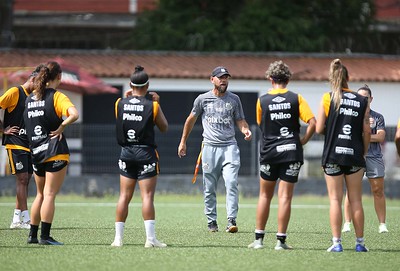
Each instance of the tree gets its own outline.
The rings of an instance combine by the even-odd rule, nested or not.
[[[368,33],[368,28],[372,21],[374,9],[372,0],[326,0],[312,1],[300,0],[296,1],[286,0],[222,0],[218,1],[204,0],[159,0],[159,9],[138,15],[138,21],[131,38],[125,43],[126,48],[153,50],[221,51],[282,51],[305,52],[344,51],[348,48],[352,49],[363,50],[359,45],[359,41],[364,41]]]

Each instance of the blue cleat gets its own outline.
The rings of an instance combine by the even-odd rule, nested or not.
[[[368,248],[365,247],[365,245],[359,244],[357,244],[355,250],[357,252],[367,252],[369,251]]]
[[[62,243],[57,241],[51,237],[46,238],[48,239],[40,239],[39,242],[40,245],[65,245]]]
[[[333,245],[327,249],[327,252],[343,252],[343,248],[341,244],[335,244]]]

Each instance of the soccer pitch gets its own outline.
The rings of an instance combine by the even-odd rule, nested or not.
[[[86,198],[79,196],[58,196],[56,203],[56,212],[51,234],[55,239],[64,242],[64,246],[43,246],[26,244],[28,230],[9,230],[15,199],[10,197],[0,197],[0,269],[4,271],[29,270],[112,270],[116,271],[129,270],[283,270],[333,270],[337,271],[350,270],[400,270],[400,221],[400,200],[387,200],[387,221],[389,234],[378,234],[378,224],[371,197],[364,197],[366,246],[371,250],[367,253],[356,253],[354,231],[342,235],[344,253],[329,253],[325,251],[331,244],[331,235],[329,223],[329,203],[327,197],[302,196],[294,197],[293,201],[291,221],[289,225],[287,243],[295,248],[290,251],[274,251],[277,222],[277,200],[273,201],[264,244],[266,248],[259,250],[248,249],[247,245],[253,241],[257,198],[241,198],[238,219],[239,232],[234,234],[226,233],[224,229],[226,225],[226,214],[223,194],[218,197],[218,221],[220,232],[209,234],[203,212],[203,201],[200,195],[156,195],[155,203],[157,220],[156,229],[158,239],[168,244],[166,249],[144,249],[145,234],[141,211],[140,196],[136,193],[130,207],[129,214],[125,229],[124,246],[120,248],[110,246],[114,236],[114,224],[116,197]]]

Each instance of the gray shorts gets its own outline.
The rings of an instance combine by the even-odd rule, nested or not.
[[[383,158],[370,157],[366,157],[366,170],[365,174],[367,178],[380,178],[385,176],[385,167],[384,163]]]

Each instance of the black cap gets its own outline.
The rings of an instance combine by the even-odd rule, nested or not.
[[[222,66],[219,66],[215,68],[212,72],[211,76],[214,77],[220,77],[224,75],[226,75],[231,76],[226,68]]]

